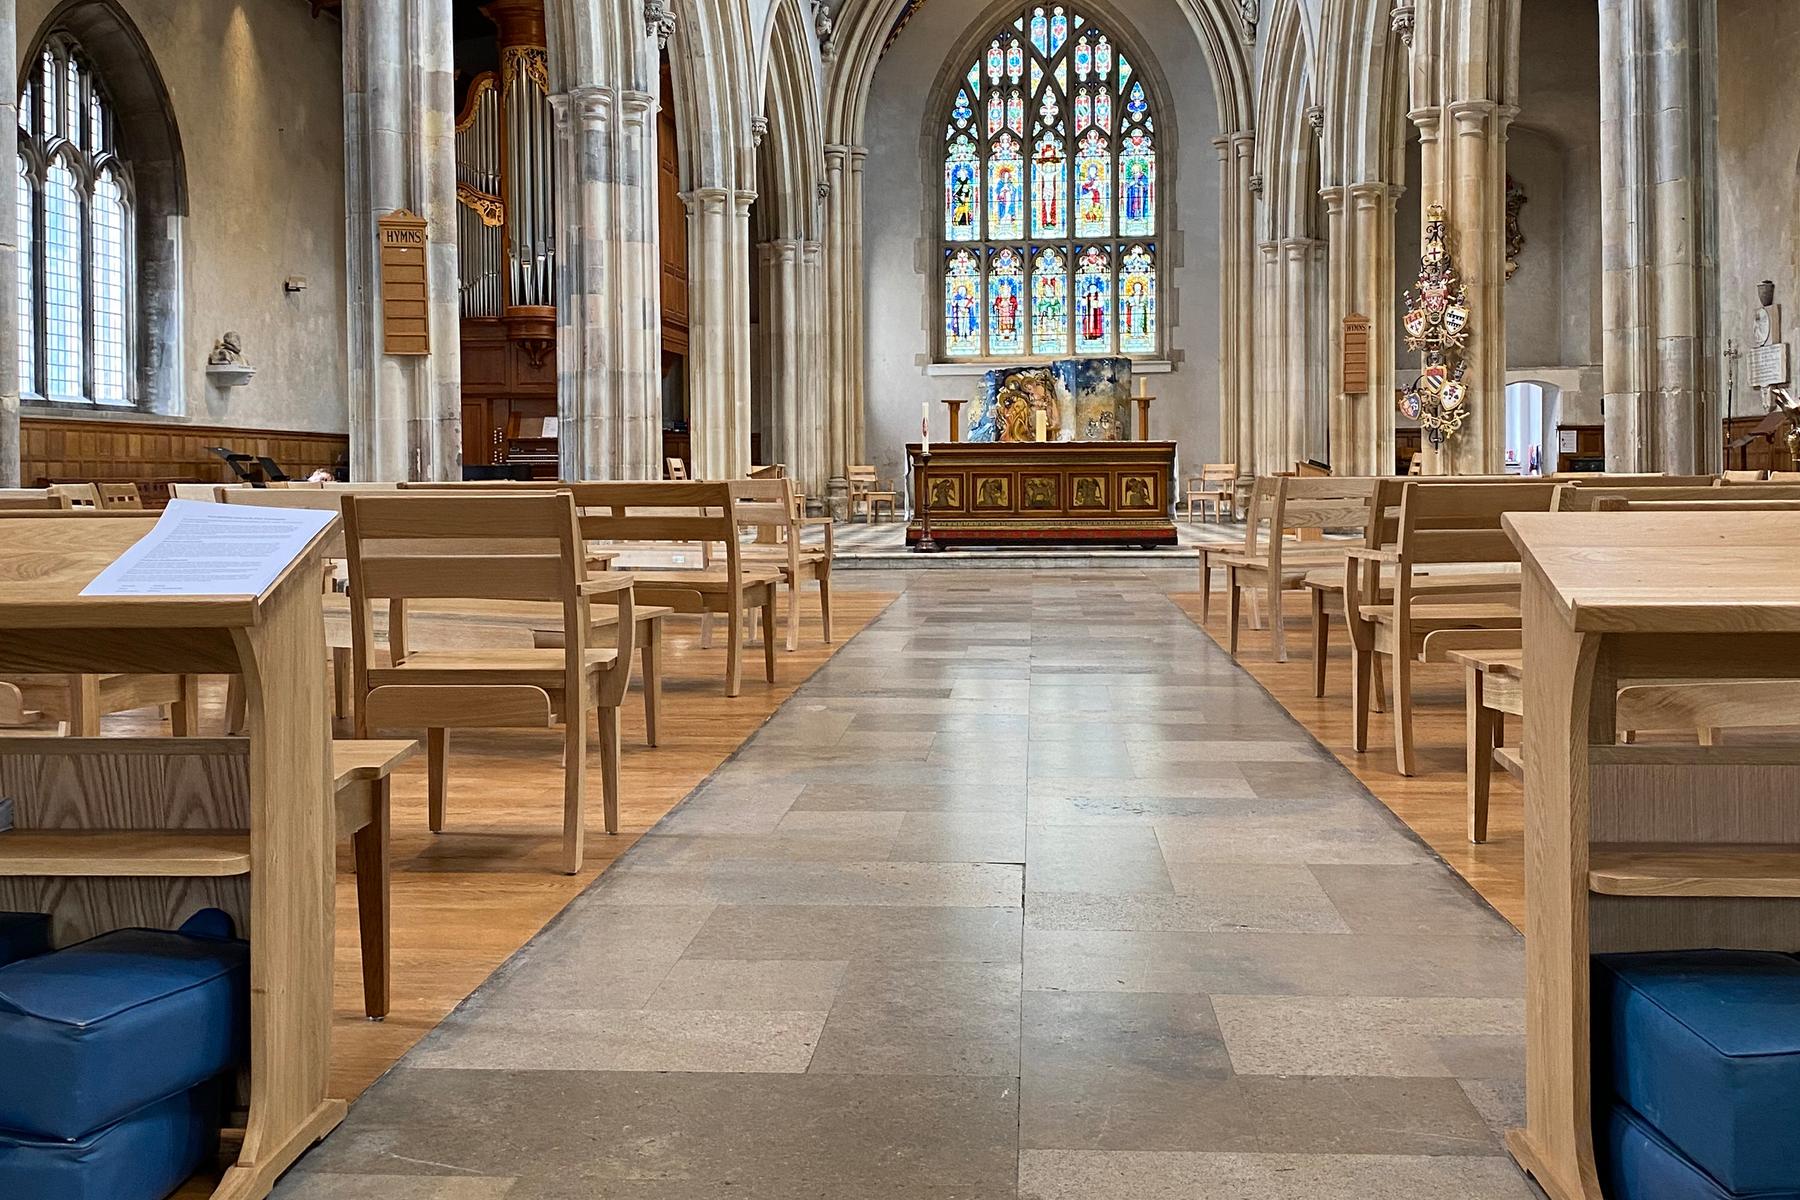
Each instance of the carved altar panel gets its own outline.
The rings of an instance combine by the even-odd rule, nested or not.
[[[933,445],[928,473],[919,471],[915,453],[912,496],[930,495],[933,537],[944,544],[1035,544],[1171,545],[1177,542],[1171,511],[1175,445],[1161,442],[963,443]],[[916,512],[907,534],[909,542],[917,539],[920,524]]]

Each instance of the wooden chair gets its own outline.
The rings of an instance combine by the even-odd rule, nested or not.
[[[744,618],[749,610],[761,609],[766,679],[776,682],[775,605],[781,570],[745,561],[735,514],[744,482],[647,483],[612,482],[568,484],[581,511],[581,532],[588,540],[623,544],[640,543],[697,542],[723,547],[719,557],[698,567],[635,571],[635,597],[648,604],[664,606],[683,614],[711,614],[727,620],[726,695],[734,697],[741,693]]]
[[[1247,516],[1244,546],[1241,552],[1213,556],[1218,565],[1225,567],[1229,620],[1229,651],[1235,656],[1238,650],[1242,592],[1251,588],[1265,595],[1276,662],[1288,661],[1281,599],[1285,592],[1301,588],[1306,574],[1323,566],[1341,565],[1347,545],[1314,544],[1303,547],[1286,539],[1285,529],[1365,528],[1375,485],[1373,478],[1327,478],[1265,477],[1258,480]]]
[[[1549,510],[1558,485],[1548,482],[1430,484],[1408,481],[1404,485],[1393,546],[1381,545],[1382,522],[1373,522],[1364,546],[1350,550],[1346,563],[1345,603],[1355,666],[1352,687],[1354,749],[1366,751],[1372,675],[1378,655],[1388,660],[1389,695],[1398,773],[1409,777],[1415,773],[1412,720],[1412,665],[1423,656],[1429,659],[1459,645],[1460,632],[1519,628],[1518,579],[1482,581],[1474,592],[1435,593],[1417,587],[1415,577],[1422,568],[1518,563],[1518,551],[1500,525],[1505,513]],[[1393,599],[1383,601],[1379,591],[1383,569],[1393,572]],[[1374,500],[1385,507],[1385,496]]]
[[[586,712],[597,710],[606,832],[618,832],[618,709],[627,687],[634,634],[632,576],[618,572],[589,577],[575,504],[566,490],[535,494],[351,493],[341,497],[350,580],[356,734],[363,739],[379,728],[427,728],[429,826],[436,833],[443,829],[447,784],[447,739],[450,728],[564,727],[564,871],[573,874],[581,868],[585,836]],[[562,605],[565,646],[557,649],[413,650],[406,638],[405,603],[425,599],[555,601]],[[589,648],[590,604],[598,596],[612,597],[619,610],[614,647]],[[388,662],[376,661],[371,604],[389,601]]]
[[[391,938],[390,858],[390,777],[394,769],[418,752],[418,743],[407,740],[338,740],[331,743],[337,837],[351,840],[356,884],[365,1013],[370,1020],[383,1020],[390,1010]]]
[[[102,508],[101,497],[98,487],[92,483],[64,483],[50,485],[50,491],[63,497],[67,502],[67,507],[76,508]]]
[[[800,623],[799,590],[810,579],[818,588],[825,644],[832,643],[831,602],[831,568],[834,551],[833,523],[829,517],[808,518],[800,511],[790,478],[751,479],[735,487],[739,503],[735,510],[740,523],[770,533],[770,541],[759,540],[741,551],[745,562],[757,566],[778,568],[787,591],[787,650],[792,653],[798,649]],[[806,528],[823,528],[824,543],[803,543],[802,534]]]
[[[131,482],[101,483],[96,485],[99,499],[99,507],[109,510],[142,510],[144,506],[138,485]]]
[[[850,506],[850,519],[854,520],[857,509],[861,507],[868,523],[873,524],[877,512],[881,506],[886,505],[890,518],[896,517],[898,493],[894,490],[890,481],[878,478],[875,466],[870,465],[853,465],[848,468],[847,478]]]
[[[1234,521],[1237,515],[1234,486],[1237,476],[1237,465],[1233,463],[1221,464],[1204,464],[1201,475],[1188,479],[1186,483],[1187,520],[1194,522],[1196,503],[1201,511],[1201,519],[1205,519],[1209,510],[1216,521],[1223,521],[1227,511]]]
[[[1773,470],[1768,473],[1768,483],[1800,483],[1800,471],[1777,471]]]
[[[689,480],[689,474],[686,461],[678,457],[669,457],[665,459],[666,469],[666,476],[669,481],[685,482]]]
[[[1741,504],[1757,500],[1780,501],[1800,498],[1800,483],[1746,483],[1729,485],[1728,489],[1708,484],[1703,485],[1681,484],[1669,486],[1571,486],[1565,480],[1555,496],[1556,511],[1569,512],[1600,511],[1618,502],[1657,502],[1661,503],[1690,502],[1710,504]]]
[[[1749,483],[1761,482],[1766,479],[1767,474],[1764,470],[1724,470],[1719,477],[1719,483],[1724,484]]]

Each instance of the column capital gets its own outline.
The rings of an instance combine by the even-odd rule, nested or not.
[[[1319,197],[1325,202],[1328,212],[1335,214],[1343,210],[1347,192],[1346,188],[1334,185],[1320,188],[1318,192]]]
[[[1410,122],[1419,130],[1422,140],[1431,141],[1436,139],[1442,122],[1443,114],[1441,108],[1432,107],[1410,110],[1407,115]]]
[[[1376,207],[1383,203],[1394,204],[1404,192],[1404,188],[1398,185],[1377,181],[1364,181],[1346,186],[1345,191],[1350,200],[1359,208],[1367,209]]]

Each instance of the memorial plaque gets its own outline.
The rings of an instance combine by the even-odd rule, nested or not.
[[[391,355],[425,356],[430,354],[426,269],[426,220],[401,208],[378,219],[378,236],[384,352]]]
[[[1786,385],[1790,379],[1790,366],[1789,345],[1783,341],[1755,348],[1749,352],[1749,385],[1754,388],[1763,388]]]

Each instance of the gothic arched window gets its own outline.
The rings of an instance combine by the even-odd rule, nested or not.
[[[984,359],[1156,353],[1162,345],[1158,317],[1158,213],[1155,105],[1147,80],[1103,26],[1071,5],[1031,4],[996,32],[955,86],[945,124],[943,187],[942,353],[949,359]]]
[[[19,250],[19,376],[22,395],[54,402],[128,406],[135,404],[135,243],[130,172],[117,149],[117,123],[106,93],[79,47],[67,36],[50,37],[28,75],[19,99],[18,224]]]

